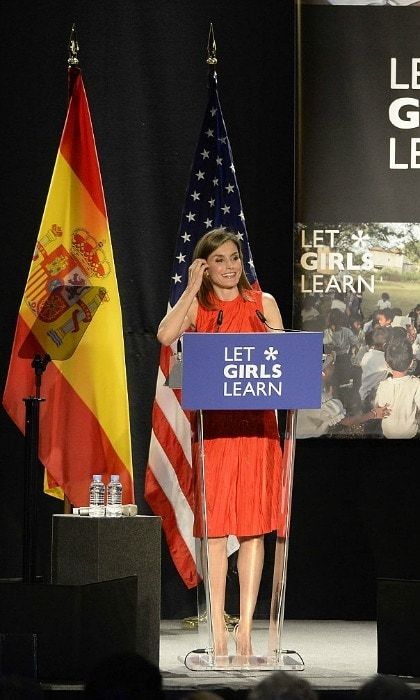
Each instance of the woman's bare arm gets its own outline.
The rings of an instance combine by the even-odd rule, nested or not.
[[[198,305],[196,295],[201,285],[204,272],[207,267],[207,262],[202,259],[196,259],[189,268],[189,276],[188,283],[183,293],[176,304],[165,316],[160,323],[157,333],[157,337],[160,343],[166,346],[170,345],[181,336],[184,331],[195,324]]]

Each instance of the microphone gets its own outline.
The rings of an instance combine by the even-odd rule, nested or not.
[[[283,331],[286,329],[282,328],[274,328],[269,325],[266,318],[265,317],[262,312],[258,309],[257,308],[255,312],[258,318],[265,326],[271,330],[276,331]]]
[[[267,324],[267,321],[265,317],[262,312],[258,309],[257,308],[255,312],[259,320],[265,325]]]
[[[180,336],[176,343],[176,351],[171,354],[169,361],[169,371],[164,383],[164,386],[177,389],[182,387],[182,369],[183,365],[182,352],[182,341]]]
[[[217,325],[215,332],[218,332],[223,322],[223,310],[219,310],[216,321],[216,327]]]

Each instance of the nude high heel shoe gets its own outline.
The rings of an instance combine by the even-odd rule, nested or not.
[[[234,626],[233,634],[236,647],[236,656],[253,656],[252,644],[251,639],[251,635],[245,635],[243,639],[240,638],[240,632],[239,628],[240,622]]]

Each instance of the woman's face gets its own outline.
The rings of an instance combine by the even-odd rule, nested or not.
[[[230,241],[226,241],[207,257],[209,279],[214,287],[219,287],[225,289],[231,289],[237,287],[242,271],[242,266],[238,250],[234,242]]]

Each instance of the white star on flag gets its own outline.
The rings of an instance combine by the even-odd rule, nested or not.
[[[194,214],[190,211],[186,216],[189,222],[194,221],[195,221],[195,218],[196,214]]]
[[[185,262],[186,256],[180,253],[179,254],[177,257],[176,255],[176,259],[178,259],[179,263]]]
[[[191,192],[191,196],[195,202],[196,201],[199,200],[200,196],[200,193],[199,193],[195,191],[192,194]]]
[[[231,193],[233,193],[234,189],[234,186],[232,184],[228,184],[225,188],[226,189],[228,194]]]
[[[209,151],[205,149],[201,152],[200,156],[201,154],[203,158],[204,159],[209,158]]]
[[[196,177],[199,179],[197,180],[204,180],[204,178],[205,172],[200,170],[196,173]]]
[[[205,224],[207,228],[211,228],[213,221],[208,218],[207,218],[204,223],[205,223]]]
[[[214,137],[214,130],[213,130],[209,128],[206,132],[205,132],[208,138]]]
[[[222,207],[221,208],[224,214],[226,214],[230,212],[230,207],[231,206],[225,205]]]
[[[222,161],[223,162],[221,157],[217,157],[216,160],[217,165],[222,165]]]
[[[191,234],[187,234],[185,231],[184,233],[181,237],[184,241],[184,243],[189,242],[191,239]]]
[[[175,284],[180,283],[182,278],[182,277],[177,274],[176,274],[171,278],[173,279]]]

